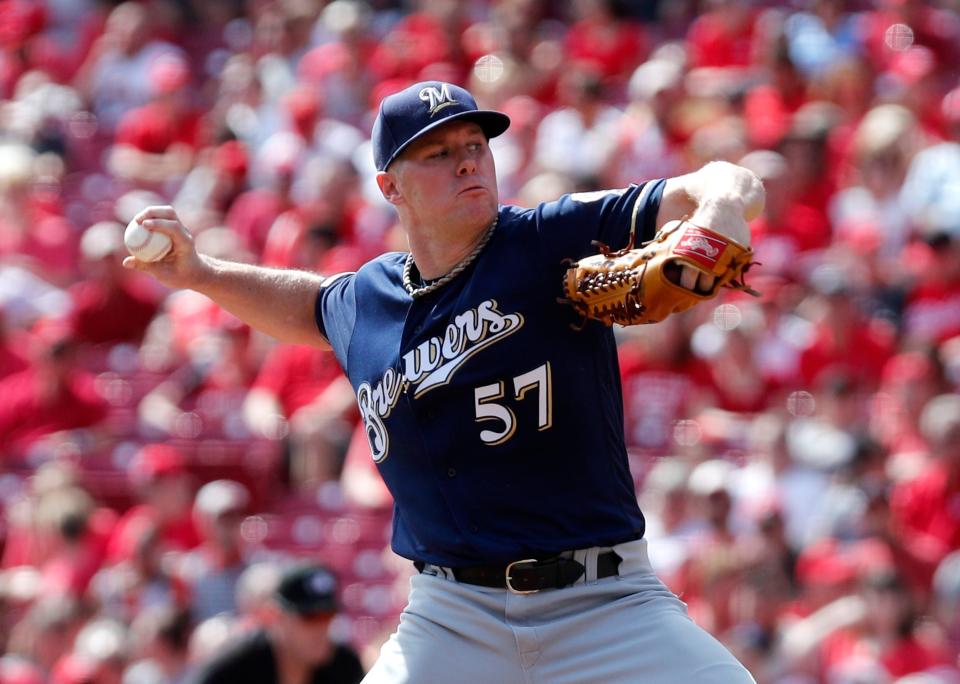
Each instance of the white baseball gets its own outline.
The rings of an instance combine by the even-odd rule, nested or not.
[[[129,253],[141,261],[150,262],[157,261],[164,258],[170,251],[172,247],[172,240],[165,234],[147,229],[136,220],[132,220],[126,228],[124,235],[124,241]]]

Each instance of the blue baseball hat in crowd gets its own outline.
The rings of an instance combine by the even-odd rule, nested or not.
[[[331,571],[322,565],[310,562],[289,567],[282,575],[275,592],[275,598],[285,610],[301,615],[312,615],[337,611],[336,593],[338,586],[337,580]]]
[[[415,84],[382,100],[372,133],[372,142],[375,165],[378,171],[384,171],[409,144],[427,132],[453,120],[467,120],[477,122],[489,139],[503,133],[510,125],[510,118],[501,112],[490,110],[480,110],[471,94],[461,87],[445,82],[429,81]]]

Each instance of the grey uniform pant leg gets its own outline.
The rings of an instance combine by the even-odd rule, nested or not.
[[[656,578],[646,557],[646,542],[642,540],[615,547],[622,559],[621,576],[581,582],[565,589],[523,595],[460,584],[440,576],[419,575],[412,578],[410,600],[397,631],[384,646],[378,661],[363,682],[367,684],[386,684],[452,682],[471,684],[675,684],[679,682],[754,684],[753,678],[728,650],[688,617],[685,605]]]

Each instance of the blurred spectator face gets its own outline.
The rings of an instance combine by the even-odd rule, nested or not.
[[[211,328],[205,331],[198,337],[191,340],[188,351],[192,362],[199,367],[205,369],[208,376],[216,379],[216,386],[223,388],[228,388],[246,385],[249,379],[251,361],[249,357],[249,329],[242,325],[231,329]]]
[[[40,383],[38,391],[54,397],[75,369],[75,343],[68,322],[59,320],[45,320],[40,322],[33,328],[34,340],[30,350]]]
[[[784,157],[787,167],[804,182],[819,180],[824,168],[825,139],[810,135],[790,135],[781,144],[780,149]]]
[[[190,79],[189,65],[184,58],[171,54],[169,55],[161,55],[152,62],[149,68],[148,77],[154,99],[168,109],[182,112],[188,104],[187,89]]]
[[[122,53],[130,55],[136,54],[146,43],[149,33],[149,28],[147,12],[143,5],[137,2],[127,2],[116,7],[107,19],[106,32],[114,41],[117,47]]]
[[[84,232],[80,245],[85,271],[88,277],[109,283],[118,280],[125,272],[121,265],[125,250],[122,239],[124,228],[120,223],[113,221],[104,221],[92,225]]]
[[[220,90],[218,94],[218,100],[224,102],[236,101],[250,104],[254,104],[259,101],[261,93],[260,84],[254,62],[246,53],[232,56],[227,62],[220,76]]]
[[[918,416],[928,400],[934,396],[937,386],[936,373],[931,363],[919,353],[905,353],[894,357],[888,361],[883,370],[882,389],[890,394],[896,403],[910,416]]]
[[[852,429],[857,426],[860,415],[860,406],[856,383],[852,378],[841,372],[834,373],[826,372],[820,382],[820,387],[818,393],[818,406],[822,406],[822,415],[834,425],[842,429]]]
[[[764,631],[773,629],[777,623],[780,612],[789,599],[789,586],[778,577],[765,573],[755,573],[747,576],[735,589],[731,604],[735,624],[750,625],[764,628]]]
[[[876,197],[887,197],[899,192],[905,178],[913,139],[916,134],[916,119],[910,111],[900,105],[880,105],[870,110],[857,128],[854,141],[858,168],[863,185]]]
[[[600,75],[591,67],[583,64],[574,66],[563,73],[558,86],[559,99],[567,105],[578,109],[591,107],[602,103],[602,85]]]
[[[261,13],[256,22],[254,39],[258,54],[286,54],[290,39],[287,33],[287,24],[281,11],[275,7],[267,6],[268,8]]]
[[[245,517],[244,512],[239,511],[232,511],[216,516],[211,520],[210,529],[211,533],[209,539],[218,546],[224,549],[237,549],[242,545],[242,540],[240,532],[241,524]]]
[[[811,9],[821,20],[825,26],[830,27],[834,26],[837,20],[843,15],[846,10],[847,0],[813,0]]]
[[[920,419],[920,430],[929,443],[933,453],[953,466],[960,466],[960,396],[952,394],[945,394],[932,398],[924,407]]]
[[[249,504],[249,495],[243,485],[230,480],[218,480],[206,484],[198,491],[194,504],[194,511],[201,533],[207,542],[229,554],[235,553],[241,546],[242,542],[240,528]]]
[[[872,632],[879,634],[900,636],[906,621],[910,619],[912,613],[909,596],[903,587],[892,578],[867,579],[863,593],[867,609],[867,620]]]
[[[874,73],[868,62],[864,58],[852,57],[833,66],[818,85],[826,99],[838,105],[846,114],[855,116],[865,111],[873,99],[874,85]]]
[[[779,510],[773,509],[762,514],[757,523],[759,531],[763,537],[771,542],[775,542],[778,547],[785,539],[785,527],[782,514]]]
[[[148,578],[156,577],[162,574],[162,559],[167,549],[159,533],[159,528],[154,524],[150,524],[142,535],[136,542],[131,560],[138,573],[143,577]]]
[[[860,159],[859,166],[864,186],[876,196],[885,197],[897,192],[902,185],[905,176],[906,166],[903,155],[894,147],[867,154]]]
[[[315,665],[321,664],[329,657],[331,646],[329,631],[331,622],[335,614],[331,612],[325,612],[303,615],[280,609],[277,613],[272,628],[277,637],[298,661]]]
[[[686,490],[681,486],[671,488],[664,492],[662,499],[662,504],[661,517],[669,523],[679,524],[686,519],[689,505],[689,497]]]
[[[312,140],[318,119],[321,112],[321,103],[315,88],[308,86],[295,89],[285,96],[283,103],[285,112],[293,130],[305,140]]]
[[[181,518],[189,510],[193,496],[193,486],[189,474],[185,472],[179,472],[159,476],[146,487],[145,499],[153,508],[162,522]]]
[[[705,514],[708,521],[714,528],[725,528],[732,508],[732,500],[730,494],[725,490],[719,490],[710,493],[704,500],[705,506]]]
[[[143,611],[135,618],[130,628],[134,640],[138,645],[139,654],[143,657],[152,659],[161,665],[166,672],[179,672],[185,664],[191,627],[189,610],[171,605],[156,605]]]
[[[699,498],[701,514],[715,530],[721,530],[726,528],[729,514],[732,508],[732,499],[727,487],[734,467],[727,462],[719,459],[712,459],[701,463],[692,471],[687,484],[689,491]]]
[[[652,111],[657,122],[663,128],[670,128],[670,116],[683,97],[683,71],[680,65],[667,59],[651,59],[638,67],[631,77],[628,88],[631,100],[646,102]]]

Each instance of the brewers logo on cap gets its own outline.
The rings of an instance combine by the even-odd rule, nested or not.
[[[439,89],[434,86],[429,86],[424,88],[419,91],[419,98],[424,102],[429,104],[429,112],[431,116],[447,107],[457,104],[450,94],[449,84],[443,83]]]

